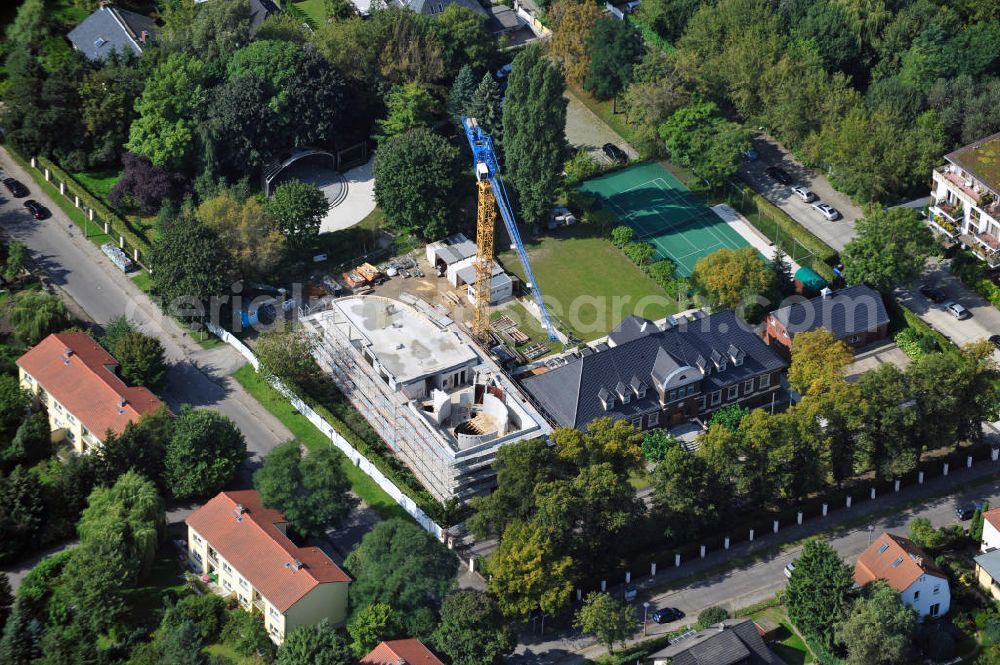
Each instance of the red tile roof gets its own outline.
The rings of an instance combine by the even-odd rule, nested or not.
[[[414,638],[399,640],[385,641],[380,644],[360,661],[359,665],[395,665],[403,663],[407,665],[443,665],[442,661],[437,658],[431,651],[418,640]]]
[[[985,521],[991,524],[995,528],[1000,532],[1000,508],[995,508],[988,510],[982,514]]]
[[[348,583],[352,580],[324,553],[317,547],[297,547],[276,525],[288,522],[280,512],[263,506],[255,490],[222,492],[195,511],[186,519],[186,523],[200,535],[271,603],[283,613],[317,586],[324,583]],[[237,520],[237,508],[240,504],[245,512]],[[300,561],[304,566],[296,571],[294,561]]]
[[[860,556],[854,569],[854,580],[860,587],[877,579],[885,580],[888,584],[899,592],[905,591],[920,577],[925,574],[946,579],[945,575],[919,547],[908,539],[883,532]]]
[[[118,362],[85,333],[53,333],[17,359],[17,364],[65,409],[79,420],[93,436],[103,441],[109,429],[116,434],[123,431],[127,423],[138,420],[141,415],[159,409],[163,404],[145,387],[128,387],[114,372]]]

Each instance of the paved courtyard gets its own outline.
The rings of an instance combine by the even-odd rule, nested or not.
[[[276,179],[275,186],[279,183],[294,179],[316,185],[324,194],[331,208],[322,222],[320,232],[325,233],[342,230],[354,226],[366,218],[375,208],[373,166],[374,156],[368,162],[342,173],[332,168],[326,158],[305,158],[287,167]]]

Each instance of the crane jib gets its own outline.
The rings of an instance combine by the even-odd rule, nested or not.
[[[538,307],[542,320],[550,341],[558,340],[552,321],[530,264],[509,200],[501,175],[490,135],[482,129],[474,119],[463,117],[462,123],[473,154],[474,170],[478,181],[485,179],[489,181],[498,208],[519,259],[524,269],[533,298]]]

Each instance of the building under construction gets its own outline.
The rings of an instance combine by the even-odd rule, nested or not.
[[[439,501],[457,497],[464,500],[489,491],[496,484],[492,463],[500,445],[548,434],[552,429],[519,390],[447,315],[422,300],[407,296],[407,303],[369,294],[335,300],[328,310],[301,319],[307,330],[318,337],[315,358],[353,405]]]

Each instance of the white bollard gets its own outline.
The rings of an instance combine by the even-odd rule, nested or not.
[[[704,559],[706,555],[706,546],[701,544],[700,549],[700,558]]]
[[[652,562],[650,568],[650,576],[655,578],[657,565],[655,562]]]
[[[50,173],[48,168],[46,167],[44,170],[44,176],[46,181],[50,181]]]
[[[79,208],[80,206],[80,200],[78,196],[74,195],[74,203],[75,207]]]
[[[943,468],[943,476],[947,477],[948,476],[949,468],[949,463],[944,463]]]
[[[475,572],[475,559],[471,556],[468,563],[469,572]]]
[[[822,517],[826,517],[828,513],[828,504],[823,502],[822,507]]]
[[[139,260],[139,251],[136,247],[133,250],[133,260],[136,262],[140,261]]]
[[[119,244],[121,249],[124,249],[125,245],[125,241],[123,236],[119,236]]]
[[[724,540],[724,549],[727,550],[730,548],[730,537],[726,536]]]
[[[754,538],[754,531],[752,528],[749,532],[749,542],[753,542]]]
[[[679,567],[681,564],[681,558],[680,554],[675,554],[675,567]]]
[[[918,484],[923,484],[924,480],[924,472],[919,470],[918,475]]]
[[[774,519],[773,524],[773,531],[775,534],[778,533],[779,527],[779,521]]]
[[[61,182],[59,184],[59,191],[61,195],[65,195],[65,183]]]
[[[846,499],[846,508],[850,508],[852,504],[852,498],[851,496],[847,496]]]
[[[993,448],[991,451],[991,457],[992,461],[997,462],[1000,457],[1000,448]]]
[[[91,207],[88,210],[88,217],[89,221],[94,221],[94,211]]]
[[[628,570],[625,574],[625,584],[629,584],[631,580],[631,574]]]
[[[582,599],[582,590],[578,588],[577,590],[576,588],[576,598],[579,603]]]
[[[803,514],[800,510],[797,514],[797,524],[801,526],[803,519]]]
[[[33,168],[37,168],[37,162],[35,157],[32,157],[30,160],[30,166]]]
[[[600,586],[600,590],[603,592],[607,591],[606,590],[606,580],[601,580]]]
[[[968,455],[970,456],[967,456],[967,468],[971,468],[973,464],[973,459],[972,455]]]
[[[109,227],[109,223],[104,221],[103,226],[104,232],[106,235],[109,234],[110,229]]]
[[[876,497],[876,490],[875,488],[871,488],[870,495],[871,500],[874,500]]]
[[[900,487],[901,481],[897,478],[894,483],[894,491],[898,493],[900,491]]]

